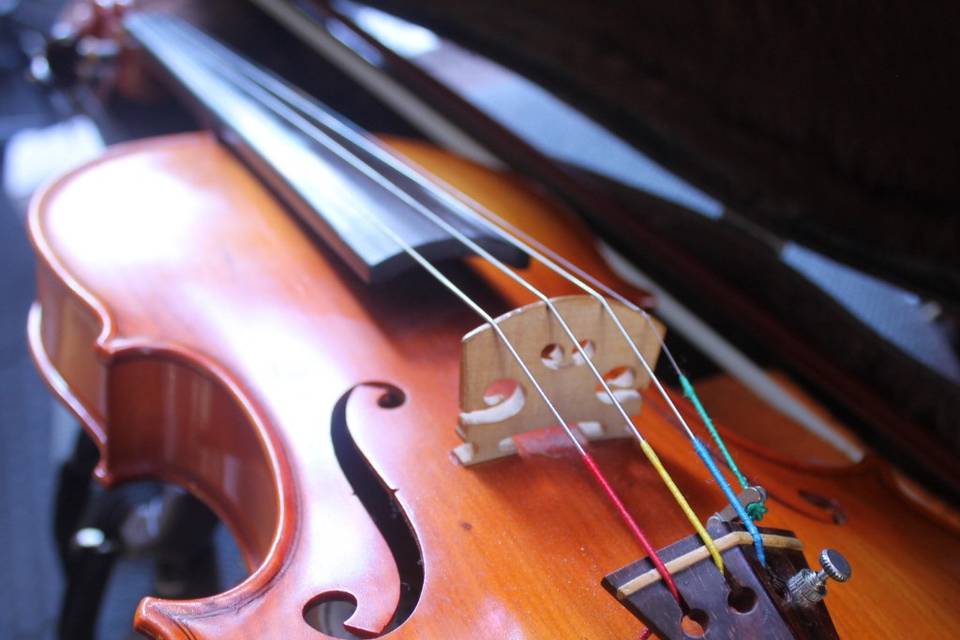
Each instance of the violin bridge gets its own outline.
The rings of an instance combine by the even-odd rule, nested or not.
[[[698,536],[692,535],[657,552],[674,579],[687,608],[682,610],[665,585],[649,559],[640,560],[606,576],[602,581],[603,587],[662,640],[682,640],[690,637],[717,638],[761,638],[773,640],[837,639],[837,634],[824,603],[799,602],[788,587],[789,578],[809,569],[802,553],[802,545],[791,531],[761,528],[769,566],[763,567],[756,560],[750,535],[738,527],[712,517],[707,527],[722,555],[729,579],[720,574]],[[691,624],[696,625],[695,633],[690,628]]]
[[[463,337],[461,358],[460,407],[458,432],[465,442],[453,450],[462,464],[470,465],[516,453],[515,435],[556,425],[556,418],[498,335],[486,323]],[[545,303],[537,302],[512,311],[496,319],[497,324],[563,418],[587,439],[630,437],[629,429],[577,349]],[[615,322],[598,301],[590,296],[566,296],[551,299],[557,309],[628,414],[633,416],[640,411],[641,392],[649,383],[649,377]],[[655,365],[663,334],[663,325],[612,299],[609,304],[652,370]]]

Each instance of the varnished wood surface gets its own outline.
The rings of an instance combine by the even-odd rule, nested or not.
[[[279,207],[248,171],[207,135],[196,134],[130,144],[56,182],[37,198],[29,226],[40,257],[38,300],[31,314],[31,344],[40,369],[57,393],[78,413],[104,453],[98,473],[109,484],[147,475],[181,483],[209,503],[230,525],[254,573],[225,595],[178,603],[147,598],[137,611],[137,627],[162,638],[320,638],[302,619],[302,608],[320,596],[347,593],[359,603],[350,625],[371,634],[391,618],[400,589],[398,572],[385,542],[340,471],[331,437],[331,422],[344,395],[348,430],[384,485],[394,492],[423,554],[423,592],[411,616],[391,638],[630,638],[641,627],[599,584],[603,576],[643,555],[572,452],[562,441],[534,452],[469,468],[458,466],[449,453],[460,442],[455,433],[460,338],[480,322],[425,275],[401,286],[366,288]],[[794,529],[807,546],[808,559],[825,545],[841,549],[854,565],[854,579],[832,590],[827,602],[841,637],[948,637],[960,589],[958,534],[901,498],[886,480],[888,469],[873,457],[855,467],[792,462],[745,442],[733,447],[744,469],[773,495],[765,525]],[[590,234],[509,179],[412,143],[395,142],[396,147],[608,282],[612,277],[593,252]],[[657,546],[688,536],[688,525],[639,453],[628,443],[611,441],[593,445],[595,456]],[[638,422],[702,518],[723,507],[722,496],[656,401],[649,400]],[[474,295],[499,312],[531,301],[484,264],[452,271]],[[556,296],[571,290],[536,265],[524,275]],[[843,507],[844,524],[799,497],[800,490]],[[383,401],[385,385],[397,387],[404,397],[399,407]]]

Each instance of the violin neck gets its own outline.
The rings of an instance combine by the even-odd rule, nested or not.
[[[193,107],[199,110],[223,141],[363,280],[370,283],[388,281],[414,266],[400,244],[376,227],[387,227],[413,249],[433,260],[459,259],[469,254],[464,245],[423,215],[423,210],[430,211],[504,261],[522,267],[527,256],[449,203],[437,186],[318,101],[258,67],[178,18],[157,14],[137,13],[125,19],[125,28]]]

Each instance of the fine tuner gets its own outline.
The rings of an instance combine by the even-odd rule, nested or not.
[[[791,596],[799,606],[805,606],[816,603],[822,600],[826,594],[826,586],[828,578],[843,583],[851,578],[852,568],[844,556],[834,549],[824,549],[819,557],[822,570],[818,572],[807,569],[803,569],[790,579],[787,584]]]

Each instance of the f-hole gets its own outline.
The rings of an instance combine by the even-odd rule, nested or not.
[[[345,630],[344,623],[356,610],[356,600],[348,594],[327,594],[310,601],[304,608],[303,617],[309,626],[329,636],[352,640],[360,637]]]
[[[836,500],[805,489],[798,489],[799,496],[811,504],[829,513],[834,524],[841,525],[845,524],[848,518],[844,509],[840,503]]]
[[[389,632],[404,622],[414,610],[422,592],[424,581],[423,563],[418,543],[392,491],[383,485],[380,479],[367,462],[350,434],[346,418],[346,409],[352,391],[345,394],[335,406],[332,418],[331,431],[334,453],[347,480],[386,541],[396,563],[400,579],[400,596],[397,610],[383,633]],[[350,597],[333,595],[311,601],[304,609],[304,617],[307,622],[322,632],[342,638],[357,637],[344,630],[342,624],[352,614],[357,605]],[[397,408],[405,403],[406,397],[401,389],[385,383],[370,383],[364,386],[373,386],[382,389],[383,393],[377,400],[378,406],[385,409]],[[323,628],[314,626],[312,621],[317,621]]]

